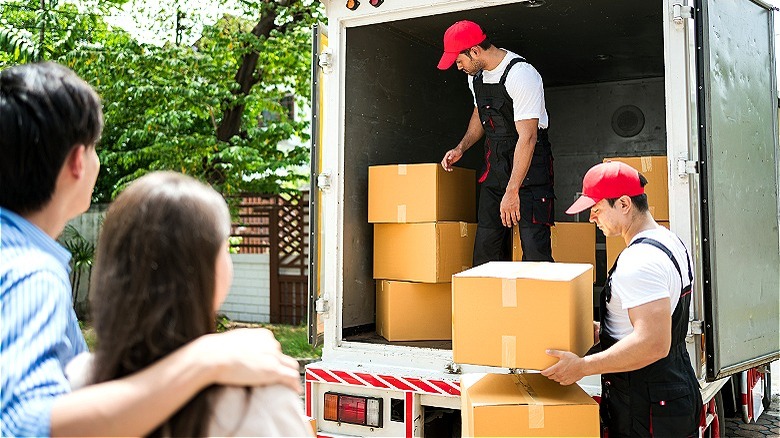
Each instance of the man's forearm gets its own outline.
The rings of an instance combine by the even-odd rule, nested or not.
[[[590,375],[632,371],[640,369],[655,362],[668,354],[668,346],[665,350],[656,343],[647,339],[643,339],[635,332],[633,332],[606,350],[583,358],[585,375]]]
[[[214,382],[220,366],[218,362],[200,360],[197,346],[192,342],[147,368],[125,378],[86,387],[58,398],[53,407],[51,418],[51,436],[142,436],[149,433],[206,386]]]
[[[484,135],[484,128],[482,127],[477,108],[475,107],[469,122],[466,133],[462,139],[458,144],[457,147],[460,151],[462,153],[469,149],[474,144]]]
[[[527,175],[533,155],[536,141],[535,132],[532,138],[521,138],[519,139],[515,149],[512,170],[507,188],[507,192],[518,193],[523,181]]]

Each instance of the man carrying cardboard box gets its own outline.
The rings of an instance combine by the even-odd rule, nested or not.
[[[606,162],[592,167],[584,177],[582,196],[565,212],[572,215],[591,207],[590,218],[606,236],[622,236],[627,245],[611,269],[601,296],[599,334],[600,352],[581,358],[571,352],[548,350],[548,355],[560,358],[556,364],[542,371],[544,375],[564,385],[572,384],[587,375],[602,374],[601,418],[611,438],[629,436],[690,436],[696,433],[702,404],[698,383],[685,346],[693,275],[687,249],[676,235],[658,224],[650,214],[644,188],[647,180],[633,168],[621,162]]]
[[[485,163],[478,180],[481,185],[478,210],[478,225],[474,248],[473,267],[491,261],[512,261],[512,226],[519,224],[520,236],[524,261],[553,261],[550,228],[554,221],[554,203],[552,153],[547,133],[548,117],[545,106],[543,81],[536,69],[523,58],[509,51],[494,46],[478,24],[467,20],[454,23],[444,34],[444,53],[438,65],[439,69],[446,70],[454,64],[467,74],[475,105],[466,133],[457,146],[446,153],[441,163],[445,170],[452,171],[452,167],[472,145],[485,135]]]

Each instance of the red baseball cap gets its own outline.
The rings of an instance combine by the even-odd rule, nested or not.
[[[644,193],[644,188],[641,184],[638,171],[624,163],[616,161],[608,161],[594,166],[584,175],[582,194],[566,211],[567,214],[576,214],[591,207],[603,199],[612,199],[627,195],[633,197]]]
[[[471,21],[463,20],[455,23],[447,29],[444,35],[444,53],[438,65],[438,69],[445,70],[451,67],[461,52],[470,48],[483,42],[487,37],[479,25]]]

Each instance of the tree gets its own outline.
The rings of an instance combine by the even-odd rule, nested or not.
[[[247,192],[276,193],[294,185],[308,176],[297,174],[292,170],[308,161],[308,147],[301,146],[285,151],[278,149],[279,142],[295,136],[306,142],[308,121],[288,118],[279,101],[291,93],[300,105],[309,100],[310,50],[310,28],[322,15],[319,3],[313,0],[240,0],[238,13],[224,16],[214,24],[204,25],[196,43],[177,45],[173,40],[161,46],[139,43],[123,32],[104,27],[99,40],[85,42],[53,58],[68,65],[95,87],[103,98],[106,126],[98,149],[102,165],[94,200],[100,202],[110,201],[126,184],[149,171],[166,169],[186,173],[210,183],[225,195]],[[186,17],[190,21],[199,19],[180,2],[172,0],[162,5],[172,14],[167,17]],[[278,113],[278,118],[263,118],[264,113]]]

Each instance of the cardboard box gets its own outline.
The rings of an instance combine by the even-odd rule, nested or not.
[[[374,279],[381,279],[435,283],[449,283],[453,274],[472,267],[474,240],[477,224],[461,222],[436,222],[434,223],[404,224],[374,224]]]
[[[582,263],[591,264],[594,268],[594,275],[593,280],[595,283],[596,249],[595,251],[596,241],[595,224],[586,222],[582,223],[572,222],[557,222],[551,229],[551,242],[553,259],[557,262],[574,263]],[[518,225],[513,226],[513,261],[522,261],[522,249],[520,241]]]
[[[450,340],[452,336],[452,328],[451,283],[418,283],[378,280],[376,287],[376,333],[390,341],[446,340]]]
[[[606,251],[607,263],[606,268],[608,272],[611,269],[618,256],[626,246],[623,237],[619,236],[615,237],[606,237]],[[668,229],[670,228],[669,221],[657,221],[658,224],[663,226]]]
[[[645,156],[643,157],[621,157],[605,158],[604,161],[619,161],[627,164],[634,168],[647,178],[648,183],[645,187],[645,193],[647,194],[650,213],[657,221],[669,221],[669,215],[668,174],[667,161],[667,156]]]
[[[443,221],[453,221],[476,222],[476,176],[473,170],[455,167],[452,172],[444,171],[440,164],[407,164],[372,166],[368,168],[368,223],[413,223]]]
[[[542,370],[556,363],[557,359],[546,354],[546,349],[568,350],[582,357],[593,344],[593,305],[592,266],[584,264],[533,262],[490,262],[457,274],[453,278],[453,358],[455,363]]]
[[[591,397],[576,384],[563,386],[539,374],[464,374],[461,378],[461,399],[462,435],[470,437],[498,436],[527,437],[600,437],[599,406]]]

